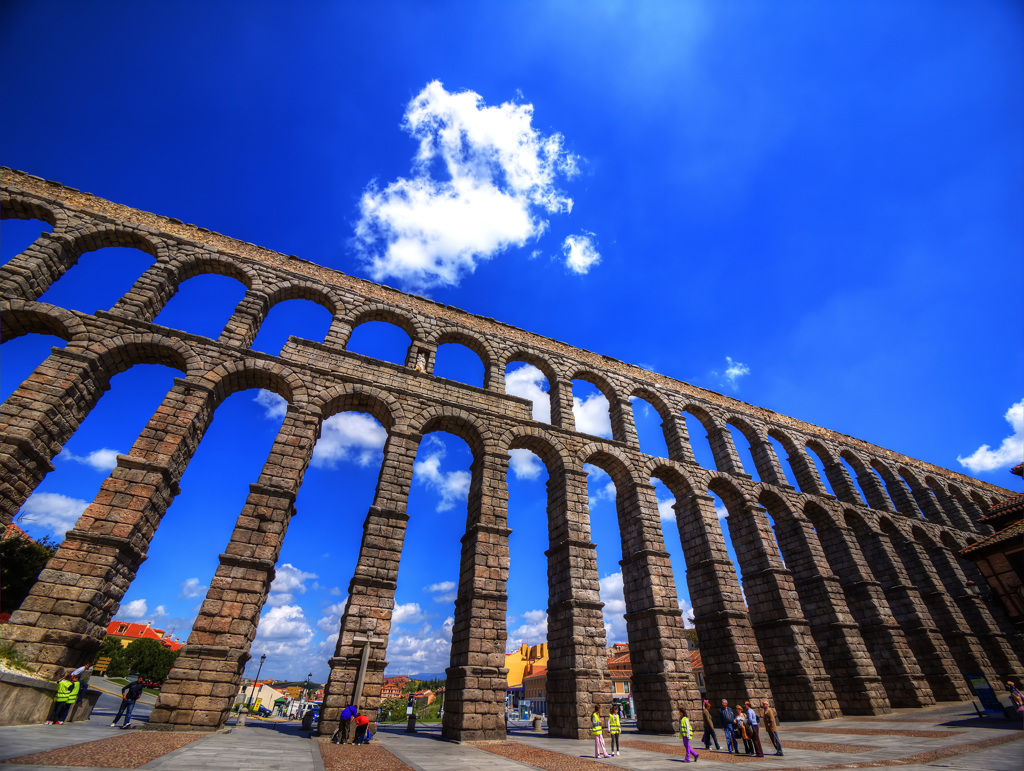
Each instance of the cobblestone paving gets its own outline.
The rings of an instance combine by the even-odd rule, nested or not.
[[[389,752],[378,744],[358,746],[352,745],[336,745],[326,741],[319,741],[319,747],[326,771],[414,771],[411,767],[402,762]]]
[[[166,754],[189,744],[209,734],[199,733],[155,732],[138,732],[21,756],[2,762],[28,765],[74,767],[129,769],[136,769]]]

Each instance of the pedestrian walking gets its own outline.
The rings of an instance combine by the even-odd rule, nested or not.
[[[600,707],[596,702],[595,696],[595,706],[592,715],[592,732],[595,742],[595,758],[602,757],[606,758],[610,756],[606,749],[603,737],[603,730],[602,719],[600,713]]]
[[[710,702],[707,700],[703,700],[703,735],[702,740],[706,750],[710,750],[710,743],[709,739],[713,740],[715,745],[716,750],[720,750],[720,748],[714,727],[713,720],[710,710]]]
[[[613,705],[609,719],[608,724],[611,743],[611,754],[616,756],[620,755],[619,739],[621,731],[621,726],[620,707],[617,705]]]
[[[78,678],[72,674],[65,674],[58,682],[57,689],[50,718],[44,722],[48,725],[62,725],[66,720],[71,708],[77,700],[79,689]]]
[[[109,727],[116,727],[117,722],[124,713],[124,720],[121,727],[126,728],[129,726],[132,712],[137,701],[144,689],[142,682],[138,679],[122,688],[122,701],[115,717]]]
[[[735,716],[726,699],[722,699],[719,712],[723,727],[728,753],[738,752],[735,733]]]
[[[784,756],[782,746],[777,733],[778,727],[778,720],[774,709],[770,707],[768,701],[762,701],[762,721],[769,738],[776,750],[775,756]]]
[[[683,741],[685,750],[683,762],[690,762],[691,753],[695,762],[700,759],[698,753],[689,745],[692,738],[692,726],[686,712],[685,707],[679,707],[679,738]]]
[[[750,701],[745,701],[747,724],[748,731],[751,735],[751,740],[753,744],[757,757],[764,757],[763,751],[759,737],[759,724],[757,715],[752,706]]]

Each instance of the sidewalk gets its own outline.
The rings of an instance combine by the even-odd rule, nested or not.
[[[750,760],[721,753],[701,751],[700,768],[719,770],[740,763],[745,771],[797,768],[839,768],[899,766],[908,771],[943,768],[983,771],[1017,771],[1024,766],[1024,732],[1016,721],[979,721],[970,703],[941,705],[927,710],[901,710],[877,719],[848,717],[830,721],[782,724],[780,734],[786,756]],[[140,730],[126,731],[113,730],[102,719],[63,726],[0,727],[0,762],[63,748],[79,762],[96,757],[99,746],[118,759],[86,768],[128,768],[141,757],[139,747],[162,754],[135,767],[165,771],[192,771],[215,768],[219,771],[250,771],[254,766],[266,771],[330,771],[343,765],[325,766],[318,743],[295,723],[249,721],[247,726],[199,736]],[[645,771],[679,771],[682,747],[677,738],[623,733],[621,755],[594,762],[592,742],[551,738],[530,732],[513,733],[506,742],[462,745],[441,741],[438,728],[431,725],[413,735],[394,727],[379,732],[364,760],[384,749],[414,771],[520,771],[527,768],[584,769],[601,765]],[[67,765],[34,765],[5,762],[1,771],[43,771]],[[43,762],[66,763],[70,760],[49,755]],[[484,747],[514,755],[514,759],[485,751]],[[360,764],[360,768],[397,768],[385,762],[382,766]],[[171,744],[189,742],[183,746],[166,750]],[[357,753],[367,748],[343,748]]]

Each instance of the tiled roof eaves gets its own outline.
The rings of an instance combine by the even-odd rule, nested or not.
[[[980,541],[965,548],[960,551],[960,555],[964,557],[975,556],[979,556],[990,547],[1001,545],[1010,541],[1024,537],[1024,520],[1012,524],[1006,528],[986,537]]]

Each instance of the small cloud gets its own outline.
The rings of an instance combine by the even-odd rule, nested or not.
[[[392,620],[393,624],[414,624],[424,620],[426,616],[418,603],[404,603],[396,606],[393,613]]]
[[[1009,423],[1013,432],[1011,436],[1004,438],[998,449],[992,450],[989,445],[984,444],[968,457],[956,457],[959,463],[975,473],[986,472],[1002,468],[1008,468],[1022,462],[1024,458],[1024,399],[1010,407],[1004,415],[1004,419]]]
[[[91,452],[84,456],[80,456],[76,455],[66,448],[57,456],[57,460],[70,461],[91,467],[96,471],[109,473],[117,466],[117,457],[120,453],[116,450],[104,448]]]
[[[455,582],[451,581],[446,581],[433,584],[425,588],[425,591],[432,593],[439,592],[444,592],[453,590],[456,586]]]
[[[319,619],[317,623],[318,628],[325,634],[332,634],[337,635],[341,617],[344,613],[346,602],[341,602],[328,606],[324,611],[324,616]]]
[[[538,479],[545,470],[545,468],[538,458],[531,451],[523,449],[517,449],[509,451],[510,459],[510,466],[516,479]]]
[[[55,493],[43,493],[37,492],[30,496],[21,509],[19,515],[21,521],[25,523],[32,523],[48,529],[59,537],[63,537],[65,533],[73,527],[88,506],[87,501],[70,497]]]
[[[728,515],[728,511],[724,504],[720,500],[715,500],[714,507],[716,514],[717,518],[721,521],[725,519]]]
[[[202,584],[198,578],[189,578],[181,584],[181,590],[178,596],[179,600],[190,598],[205,597],[209,587]]]
[[[718,378],[722,383],[727,385],[735,391],[738,387],[738,379],[751,373],[748,366],[740,362],[735,361],[730,357],[726,356],[727,368],[721,376],[717,371],[712,373],[713,377]]]
[[[124,604],[120,606],[117,615],[130,620],[146,618],[149,614],[146,599],[139,599]]]
[[[285,564],[277,567],[275,578],[271,585],[267,600],[267,604],[273,607],[282,607],[290,605],[294,600],[295,593],[304,594],[306,590],[305,581],[317,578],[316,574],[303,571],[289,563]]]
[[[471,476],[468,471],[461,470],[446,472],[441,469],[441,461],[447,455],[444,446],[436,437],[429,437],[424,443],[430,449],[422,460],[417,460],[414,464],[414,480],[426,485],[440,495],[441,499],[437,507],[438,512],[450,510],[459,502],[467,502]]]
[[[351,412],[346,412],[331,417],[322,424],[321,435],[316,444],[311,463],[316,468],[336,468],[340,462],[347,461],[362,467],[380,463],[383,456],[383,450],[387,437],[387,432],[376,420],[367,414]]]
[[[264,613],[260,620],[256,638],[253,643],[253,652],[264,652],[270,655],[293,658],[304,653],[314,635],[314,631],[305,618],[302,608],[297,605],[284,605],[273,607]]]
[[[675,498],[669,498],[667,499],[658,499],[657,503],[660,517],[661,520],[665,520],[674,521],[676,514],[674,507],[675,505]]]
[[[268,419],[279,420],[283,418],[287,411],[288,403],[284,398],[273,392],[263,389],[257,391],[254,401],[264,409],[264,417]]]
[[[607,398],[602,393],[594,393],[582,399],[573,396],[573,412],[577,431],[594,436],[609,438],[612,436],[609,405]]]
[[[584,464],[583,469],[588,473],[588,491],[590,499],[595,503],[604,501],[615,502],[617,495],[617,491],[614,482],[608,474],[602,469],[596,466],[589,464]]]
[[[522,363],[514,369],[506,369],[505,384],[507,394],[528,399],[532,402],[532,414],[534,421],[550,423],[550,398],[547,379],[541,370],[532,365],[526,363]]]
[[[513,629],[513,615],[508,621],[509,630],[507,647],[515,649],[524,643],[534,645],[547,640],[547,612],[543,610],[532,610],[521,614],[522,624]]]
[[[601,600],[604,604],[603,613],[606,632],[606,640],[609,645],[615,642],[627,642],[627,633],[624,615],[626,611],[623,590],[623,578],[620,571],[609,575],[599,580]]]
[[[452,580],[433,584],[425,588],[425,591],[434,595],[432,598],[434,602],[444,604],[453,603],[457,597],[456,584]]]
[[[562,248],[566,266],[574,273],[581,275],[587,274],[592,267],[600,263],[601,257],[596,248],[592,239],[593,233],[583,235],[571,235],[565,238]]]

